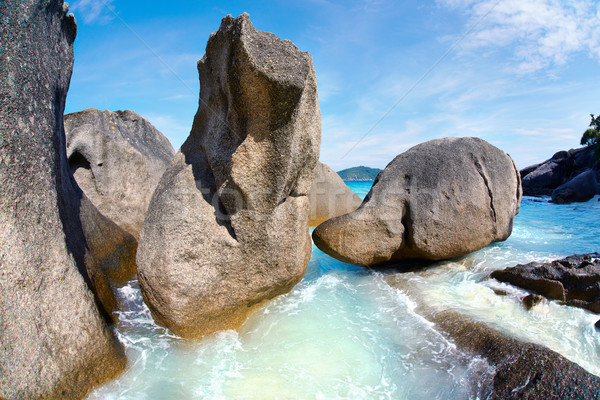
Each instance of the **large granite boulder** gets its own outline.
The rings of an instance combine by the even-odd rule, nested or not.
[[[66,15],[68,8],[61,0],[21,0],[0,3],[0,161],[0,351],[0,397],[8,399],[82,399],[92,387],[116,376],[124,369],[126,362],[124,354],[101,315],[99,297],[90,290],[107,284],[108,278],[104,272],[95,269],[103,262],[94,255],[110,257],[111,244],[85,234],[101,233],[111,227],[110,221],[96,219],[99,214],[78,188],[68,169],[62,116],[73,64],[73,42],[77,33],[74,17]]]
[[[553,191],[561,186],[566,184],[578,176],[594,167],[596,163],[593,156],[594,151],[596,146],[588,146],[582,148],[566,151],[561,151],[555,154],[549,159],[541,163],[524,168],[520,172],[522,180],[523,194],[530,196],[554,196]],[[589,189],[581,186],[574,182],[575,185],[569,187],[572,189],[586,189],[581,194],[569,194],[565,191],[558,191],[562,193],[556,197],[559,202],[587,201],[596,194],[588,195]]]
[[[596,194],[600,193],[600,187],[598,173],[595,169],[588,169],[567,182],[558,187],[552,191],[552,202],[558,204],[566,204],[574,202],[585,202],[593,198]]]
[[[291,42],[281,40],[271,33],[256,31],[246,13],[237,18],[225,17],[219,29],[209,37],[205,55],[198,63],[201,84],[200,103],[190,135],[172,161],[153,195],[141,233],[137,259],[139,283],[145,300],[157,321],[180,336],[195,337],[218,330],[238,327],[252,308],[263,301],[288,291],[302,278],[311,254],[311,242],[308,233],[309,193],[320,144],[320,120],[315,73],[310,54],[299,51]]]
[[[584,308],[596,313],[600,313],[600,254],[595,253],[576,255],[546,263],[533,262],[524,265],[520,265],[492,272],[491,277],[499,281],[508,283],[543,296],[549,299],[562,301],[569,305]]]
[[[314,178],[308,197],[310,202],[309,226],[316,226],[329,219],[335,217],[348,213],[357,209],[361,205],[362,201],[344,182],[337,173],[325,164],[318,162],[315,169]]]
[[[420,144],[395,158],[378,176],[363,203],[356,211],[327,221],[316,228],[313,233],[314,242],[321,250],[342,261],[365,266],[373,266],[390,261],[413,258],[436,260],[453,258],[475,251],[493,242],[507,239],[511,233],[514,218],[520,209],[521,191],[519,174],[510,156],[481,139],[473,138],[445,138]]]
[[[145,119],[131,110],[111,112],[107,110],[88,109],[82,111],[65,115],[64,119],[69,166],[79,186],[100,212],[113,221],[124,230],[137,237],[143,223],[147,208],[155,188],[175,153],[167,138]]]

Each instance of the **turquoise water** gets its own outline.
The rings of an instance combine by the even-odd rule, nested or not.
[[[583,310],[545,302],[526,312],[519,302],[525,293],[486,278],[492,270],[534,260],[547,260],[572,254],[595,251],[600,247],[600,203],[595,199],[587,203],[574,205],[556,205],[525,198],[512,235],[506,242],[495,244],[463,258],[443,263],[425,271],[407,273],[395,278],[395,288],[387,284],[390,277],[332,259],[314,247],[305,279],[289,293],[277,298],[256,311],[238,331],[222,331],[198,341],[183,341],[155,324],[142,301],[136,281],[129,282],[118,293],[123,310],[115,331],[126,350],[130,366],[122,376],[93,392],[89,399],[450,399],[486,398],[490,367],[485,360],[467,357],[437,331],[434,325],[415,311],[416,301],[423,299],[442,308],[453,308],[528,340],[545,344],[596,374],[600,374],[600,340],[592,325],[599,317]],[[348,182],[349,186],[362,198],[371,187],[369,182]],[[501,287],[509,293],[499,297],[494,290]]]

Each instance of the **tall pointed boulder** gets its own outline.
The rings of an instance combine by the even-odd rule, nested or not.
[[[131,255],[121,243],[101,241],[102,233],[109,232],[115,226],[103,218],[82,194],[68,170],[62,117],[73,64],[73,43],[76,33],[74,16],[67,16],[68,6],[61,0],[21,0],[0,2],[0,192],[0,398],[13,399],[82,399],[91,388],[117,375],[124,369],[126,362],[123,351],[106,324],[101,312],[103,302],[115,300],[93,295],[92,289],[106,287],[109,279],[102,270],[94,269],[106,265],[120,269],[115,249]],[[106,296],[112,296],[109,287]]]
[[[139,283],[145,300],[157,321],[180,336],[195,337],[218,330],[238,327],[253,307],[265,300],[289,291],[303,276],[311,253],[311,242],[308,234],[309,192],[320,143],[320,120],[315,73],[310,54],[299,51],[290,41],[282,41],[273,34],[256,30],[245,13],[237,18],[225,17],[219,29],[209,37],[205,55],[198,63],[201,84],[200,103],[190,135],[163,176],[153,196],[141,233],[137,259]]]

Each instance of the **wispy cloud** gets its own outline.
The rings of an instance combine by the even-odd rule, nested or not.
[[[513,54],[516,58],[517,71],[521,73],[532,73],[548,67],[564,65],[575,53],[584,52],[592,57],[600,59],[600,6],[597,1],[587,0],[560,1],[556,0],[438,0],[442,5],[461,11],[474,21],[489,12],[483,24],[474,30],[463,44],[463,49],[480,51],[486,49],[514,46],[515,50]]]
[[[73,0],[70,4],[70,11],[75,14],[76,18],[81,19],[86,23],[94,23],[98,22],[103,23],[111,20],[114,17],[109,8],[114,0]]]

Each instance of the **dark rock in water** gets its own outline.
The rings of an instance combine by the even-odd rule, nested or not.
[[[519,210],[521,198],[520,176],[511,158],[505,153],[481,139],[473,138],[447,138],[431,141],[418,145],[398,156],[380,173],[360,208],[353,212],[327,221],[316,228],[313,234],[314,243],[326,253],[345,262],[366,266],[373,266],[390,261],[412,258],[435,260],[454,258],[477,250],[493,242],[507,239],[511,233],[514,218]]]
[[[570,305],[587,309],[600,314],[600,256],[597,252],[583,255],[576,255],[546,263],[533,262],[528,264],[516,266],[492,272],[491,277],[502,282],[506,282],[541,295],[549,299],[563,301]]]
[[[308,197],[320,144],[320,115],[315,74],[311,56],[298,50],[291,42],[281,40],[271,33],[256,31],[246,13],[237,18],[225,17],[219,29],[209,37],[205,55],[198,64],[201,84],[200,103],[190,135],[167,169],[155,191],[141,232],[137,259],[139,283],[145,300],[157,321],[182,336],[195,337],[219,330],[238,327],[257,304],[290,290],[304,275],[311,253],[311,242],[308,233],[309,202]]]
[[[89,109],[78,112],[64,115],[68,159],[71,170],[79,186],[100,212],[112,220],[124,230],[137,237],[142,225],[149,202],[155,188],[175,153],[167,138],[146,120],[134,112],[129,110],[113,112]]]
[[[126,361],[123,351],[106,324],[98,307],[100,303],[89,288],[100,289],[108,285],[108,276],[97,267],[120,258],[114,252],[113,244],[100,239],[112,225],[100,215],[78,188],[68,169],[62,116],[73,64],[73,43],[76,33],[74,16],[66,16],[67,6],[62,0],[19,0],[0,4],[0,148],[0,357],[0,396],[9,399],[77,399],[85,397],[91,388],[116,376],[124,369]]]
[[[538,164],[525,168],[520,171],[522,179],[523,194],[529,196],[540,196],[544,195],[548,196],[552,195],[554,200],[554,196],[553,191],[561,186],[566,184],[579,175],[593,168],[595,162],[593,158],[593,153],[596,146],[589,146],[578,149],[558,152],[550,159]],[[560,190],[557,194],[557,198],[559,202],[586,201],[591,197],[584,193],[580,194],[563,192],[565,193],[559,196]],[[590,190],[578,184],[570,187],[574,190],[583,189],[586,193]]]
[[[523,304],[527,310],[529,310],[540,303],[543,299],[543,296],[536,294],[529,294],[522,300]]]
[[[337,173],[325,164],[318,162],[315,169],[313,182],[308,196],[310,204],[309,226],[315,226],[331,218],[345,214],[355,210],[361,205],[362,201],[344,182]]]
[[[588,169],[552,191],[552,202],[559,204],[566,204],[574,202],[585,202],[593,198],[596,194],[600,192],[600,188],[598,176],[598,172],[592,169]]]
[[[449,334],[458,347],[487,359],[495,368],[492,378],[493,382],[491,393],[487,393],[481,398],[498,399],[597,399],[600,392],[600,378],[592,374],[555,352],[541,345],[519,341],[485,325],[455,312],[445,311],[433,314],[433,319],[437,327]]]
[[[599,320],[594,324],[596,325],[594,325],[597,330],[600,330],[600,320]]]

